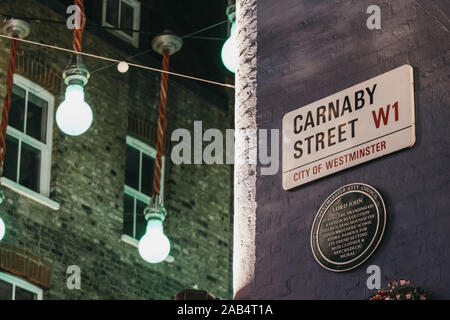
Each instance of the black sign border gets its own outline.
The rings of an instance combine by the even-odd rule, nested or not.
[[[383,237],[386,225],[386,207],[383,199],[380,193],[373,187],[367,184],[361,183],[352,183],[341,187],[333,192],[322,204],[315,217],[311,230],[310,243],[313,255],[315,259],[321,266],[330,271],[337,272],[343,272],[351,270],[358,267],[370,258],[379,245]],[[373,200],[377,208],[379,224],[379,228],[373,238],[374,239],[366,250],[357,257],[352,259],[353,262],[346,264],[337,265],[329,262],[322,258],[320,251],[316,244],[321,219],[328,209],[329,205],[341,196],[352,190],[346,190],[351,186],[364,186],[373,192],[376,197],[360,189],[356,190],[365,194]]]

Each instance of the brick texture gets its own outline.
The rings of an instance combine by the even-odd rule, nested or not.
[[[166,157],[164,193],[168,215],[164,223],[166,235],[171,239],[173,263],[148,264],[141,259],[136,248],[121,241],[123,218],[124,172],[128,127],[128,113],[154,126],[156,122],[160,80],[159,74],[132,68],[125,74],[118,73],[115,66],[96,72],[105,66],[109,63],[85,57],[84,61],[92,74],[85,91],[86,99],[93,108],[94,118],[92,127],[80,137],[64,136],[55,125],[53,132],[52,170],[50,198],[60,204],[60,211],[54,211],[4,187],[6,198],[0,213],[8,228],[3,243],[21,248],[51,263],[51,282],[45,296],[49,299],[171,299],[180,291],[194,287],[206,290],[220,298],[232,297],[231,234],[232,194],[230,176],[232,168],[226,165],[172,165],[170,155]],[[168,104],[168,136],[175,128],[185,128],[192,132],[194,119],[203,121],[203,128],[229,128],[228,115],[224,108],[199,95],[174,77],[169,77]],[[32,23],[29,39],[71,48],[73,32],[63,25]],[[46,6],[32,0],[14,1],[2,1],[1,12],[23,16],[34,16],[57,20],[65,19]],[[34,56],[46,57],[44,63],[57,70],[63,70],[69,61],[68,54],[20,43],[19,48]],[[86,31],[83,38],[83,51],[113,57],[124,57],[128,54],[110,45],[100,38]],[[2,39],[0,53],[0,96],[3,98],[9,53],[9,41]],[[66,286],[66,267],[77,264],[81,269],[81,290],[69,290]],[[60,81],[58,92],[55,96],[55,110],[63,98],[65,87]]]
[[[237,22],[240,27],[237,37],[239,56],[239,66],[237,71],[236,92],[235,126],[236,130],[235,156],[236,160],[234,176],[235,185],[234,192],[235,203],[233,268],[234,294],[236,299],[246,295],[248,288],[253,284],[253,279],[255,260],[255,213],[256,205],[255,200],[256,178],[256,144],[249,142],[246,133],[252,130],[256,130],[256,67],[256,37],[257,33],[256,14],[256,0],[237,1]]]
[[[380,266],[383,285],[392,280],[407,279],[427,290],[435,299],[450,299],[450,277],[447,272],[450,264],[449,206],[450,172],[447,168],[450,156],[449,104],[450,42],[450,6],[448,1],[428,0],[364,1],[341,0],[337,1],[289,0],[278,1],[260,0],[257,6],[258,35],[257,40],[257,128],[281,128],[282,118],[285,113],[405,64],[413,65],[415,78],[416,126],[417,142],[413,148],[398,152],[323,178],[288,192],[282,189],[281,172],[273,176],[257,176],[256,189],[256,223],[255,227],[256,261],[254,265],[254,283],[242,298],[265,299],[366,299],[375,292],[366,288],[366,268],[372,264]],[[335,273],[325,270],[314,260],[309,243],[312,222],[322,202],[338,187],[355,182],[367,183],[378,189],[384,197],[387,207],[388,220],[384,239],[372,257],[359,268],[343,273]],[[366,27],[367,7],[375,3],[381,7],[381,30],[370,30]]]

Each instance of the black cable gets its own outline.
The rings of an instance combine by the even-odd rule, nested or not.
[[[199,37],[195,37],[195,35],[225,23],[229,20],[225,20],[210,26],[201,29],[186,35],[182,37],[183,39],[184,40],[189,38],[192,39],[201,38]],[[124,60],[129,60],[153,51],[153,49],[151,48],[131,56],[126,57]],[[110,67],[115,65],[116,64],[111,64],[97,69],[91,72],[91,74],[95,73],[96,72],[104,70]],[[220,40],[217,38],[210,38],[212,39],[207,39],[210,40]],[[222,39],[225,40],[227,39]]]
[[[44,23],[59,24],[64,24],[64,25],[68,22],[64,21],[45,19],[34,17],[14,16],[1,13],[0,12],[0,16],[2,16],[9,19],[13,18],[22,20],[30,22]],[[158,33],[151,31],[132,29],[121,28],[115,27],[103,26],[95,24],[86,24],[85,29],[94,28],[113,30],[129,32],[133,32],[151,34],[158,34]]]
[[[213,28],[228,22],[228,20],[224,20],[217,23],[188,34],[182,37],[183,40],[188,39],[210,40],[217,41],[225,41],[226,39],[219,38],[215,37],[206,37],[194,36],[205,31]],[[32,21],[39,23],[64,24],[68,23],[66,21],[53,20],[47,19],[43,19],[35,17],[14,16],[2,13],[0,13],[0,16],[2,16],[9,19],[13,18],[31,22]],[[144,30],[126,29],[98,25],[90,24],[86,24],[85,29],[94,28],[122,31],[134,32],[150,34],[157,35],[159,33]],[[124,60],[132,59],[152,51],[151,47],[150,49],[144,51],[128,57]],[[108,68],[116,64],[111,64],[92,71],[91,74]]]
[[[210,29],[225,23],[229,21],[228,20],[224,20],[224,21],[219,22],[210,26],[203,28],[197,31],[191,33],[182,37],[184,39],[189,38],[195,35]]]
[[[0,13],[0,16],[10,19],[13,18],[22,20],[30,22],[45,23],[58,24],[62,24],[66,25],[67,21],[45,19],[34,17],[16,16]],[[144,30],[136,29],[131,29],[115,27],[104,26],[95,24],[86,24],[85,29],[94,28],[112,30],[128,32],[133,32],[147,34],[151,34],[156,35],[161,32],[156,32]],[[184,39],[190,38],[195,35],[215,27],[227,22],[226,20],[220,22],[202,29],[189,34],[182,37]],[[220,40],[220,38],[208,37],[204,37],[203,40]],[[203,38],[197,37],[193,39],[201,39]]]
[[[206,40],[219,41],[225,42],[227,39],[228,38],[212,37],[196,36],[191,36],[188,39]]]

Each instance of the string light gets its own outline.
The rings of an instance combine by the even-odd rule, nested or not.
[[[65,133],[72,136],[77,136],[82,134],[90,128],[93,118],[93,114],[90,106],[84,101],[84,91],[83,87],[87,84],[90,74],[83,62],[80,54],[82,45],[82,35],[85,25],[86,18],[84,14],[84,4],[83,0],[75,0],[75,4],[81,9],[82,16],[80,21],[81,29],[74,29],[73,43],[73,47],[76,54],[73,55],[70,63],[63,73],[63,77],[64,81],[67,86],[65,94],[65,99],[58,108],[56,114],[56,121],[59,128]]]
[[[158,108],[159,112],[156,145],[156,153],[154,170],[153,175],[153,195],[148,206],[144,211],[145,219],[148,221],[146,233],[139,242],[139,252],[143,259],[151,263],[158,263],[164,260],[168,255],[170,251],[170,242],[163,232],[163,227],[162,223],[167,213],[160,198],[162,171],[162,155],[164,148],[164,140],[167,123],[166,116],[168,81],[168,74],[162,72],[161,77],[160,100]],[[162,62],[163,70],[169,70],[169,65],[170,55],[176,53],[181,49],[183,42],[181,38],[169,31],[165,31],[152,40],[152,46],[155,51],[162,54],[163,58]]]
[[[118,72],[119,71],[121,73],[126,73],[129,69],[129,64],[127,62],[123,61],[121,62],[117,65]]]
[[[231,29],[231,36],[227,39],[222,48],[221,55],[222,61],[225,66],[230,72],[234,73],[236,72],[238,53],[236,39],[236,23],[233,23]]]
[[[146,30],[115,27],[107,26],[95,24],[89,23],[91,24],[86,24],[85,29],[95,28],[98,29],[113,30],[118,31],[138,33],[150,34],[156,35],[160,33],[151,31]],[[1,13],[0,12],[0,16],[4,17],[8,19],[13,18],[20,19],[26,21],[31,21],[39,23],[43,23],[56,24],[66,25],[68,21],[64,20],[55,20],[36,17],[23,17],[15,15],[15,16],[7,14]],[[189,38],[205,40],[220,40],[213,37],[193,37],[197,34],[218,26],[227,22],[227,20],[225,20],[191,33],[182,37],[184,39]]]
[[[69,84],[66,89],[65,99],[58,108],[56,114],[56,121],[60,129],[65,133],[72,136],[79,136],[88,130],[92,123],[93,115],[91,108],[84,100],[84,90],[82,85],[78,84]]]
[[[236,38],[237,34],[237,28],[235,18],[236,15],[235,10],[236,6],[234,4],[228,6],[226,10],[227,17],[231,24],[231,28],[230,37],[227,39],[222,48],[221,55],[222,61],[224,65],[229,71],[234,73],[236,72],[238,56],[237,42]]]
[[[161,203],[158,195],[153,197],[148,207],[144,210],[144,214],[147,221],[147,225],[146,232],[139,242],[138,250],[141,257],[146,261],[150,263],[159,263],[165,260],[168,256],[171,248],[169,240],[163,231],[163,227],[162,223],[164,220],[167,213]]]
[[[164,70],[143,65],[128,62],[129,66],[131,66],[142,69],[153,71],[160,73],[164,73],[175,76],[189,79],[207,83],[220,86],[231,88],[235,89],[235,86],[230,84],[218,82],[201,78]],[[56,46],[50,45],[28,40],[22,39],[16,39],[29,44],[37,45],[43,47],[57,50],[72,53],[78,54],[89,57],[107,61],[115,63],[120,63],[122,60],[115,59],[88,53],[84,52],[77,52],[73,50]],[[0,38],[13,39],[12,37],[5,35],[0,34]]]
[[[11,41],[10,56],[9,60],[7,77],[6,82],[6,93],[4,97],[0,128],[0,174],[3,175],[3,168],[6,151],[6,139],[9,115],[11,105],[11,101],[13,89],[14,76],[16,65],[18,42],[19,38],[22,38],[28,36],[30,29],[29,24],[22,20],[14,19],[11,19],[4,21],[1,31],[11,36]],[[0,241],[2,240],[5,234],[5,224],[0,216]],[[2,189],[0,187],[0,204],[4,203],[5,196]]]

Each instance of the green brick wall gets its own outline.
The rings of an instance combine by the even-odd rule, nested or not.
[[[166,162],[164,193],[168,215],[165,222],[165,232],[171,240],[174,262],[151,265],[141,259],[136,248],[121,241],[123,213],[124,170],[128,129],[128,113],[132,112],[152,124],[156,124],[160,74],[131,68],[127,74],[119,74],[114,66],[92,74],[86,89],[86,99],[93,108],[94,120],[92,127],[80,137],[64,136],[54,125],[50,198],[60,204],[60,210],[55,211],[5,187],[6,200],[0,207],[0,215],[7,225],[7,234],[1,243],[21,248],[50,263],[52,271],[51,288],[45,291],[46,299],[171,299],[179,291],[197,286],[221,298],[232,298],[231,252],[232,248],[232,165],[173,165],[168,155]],[[203,128],[230,128],[230,113],[210,102],[171,76],[169,80],[168,107],[168,135],[176,128],[185,128],[193,132],[193,120],[203,120]],[[73,34],[63,25],[33,23],[29,39],[70,48]],[[1,12],[59,20],[65,18],[34,0],[8,1],[0,3]],[[20,49],[28,52],[62,71],[67,64],[70,55],[21,43]],[[86,31],[83,42],[83,51],[114,57],[126,57],[126,54]],[[3,100],[9,53],[9,41],[0,39],[0,96]],[[66,267],[77,264],[81,269],[81,290],[68,290],[66,284]],[[91,72],[108,64],[89,58],[84,60]],[[55,97],[55,110],[62,100],[65,87],[61,84],[59,92]]]

